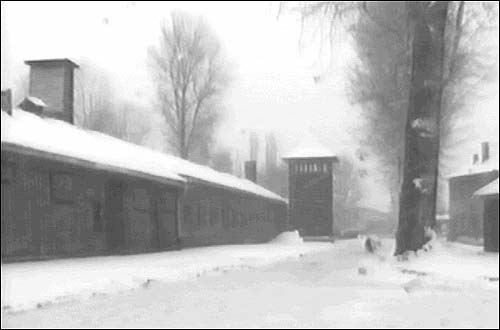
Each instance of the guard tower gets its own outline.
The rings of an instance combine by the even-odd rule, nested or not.
[[[334,178],[333,173],[335,163],[338,162],[338,158],[325,148],[318,144],[310,144],[301,146],[282,158],[288,163],[289,173],[289,223],[292,229],[296,229],[300,231],[301,236],[333,236],[333,182]]]

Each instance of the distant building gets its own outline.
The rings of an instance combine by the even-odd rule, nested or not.
[[[320,145],[314,143],[312,144],[304,144],[282,158],[288,163],[289,175],[289,221],[291,228],[299,230],[302,236],[333,236],[334,232],[333,204],[334,164],[338,159],[335,155]]]
[[[499,252],[499,179],[497,179],[475,192],[474,197],[481,199],[482,203],[483,222],[484,250],[490,252]]]
[[[448,238],[453,241],[458,239],[459,240],[475,241],[479,243],[483,240],[484,226],[483,228],[484,205],[480,198],[473,198],[475,192],[486,185],[498,178],[498,151],[488,142],[482,142],[480,153],[472,154],[472,165],[454,174],[449,177],[449,229]]]

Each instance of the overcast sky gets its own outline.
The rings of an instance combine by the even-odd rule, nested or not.
[[[22,61],[29,59],[69,57],[76,60],[88,58],[103,67],[112,78],[114,89],[122,98],[147,105],[151,104],[152,88],[146,61],[148,47],[157,44],[161,20],[169,17],[171,10],[178,9],[205,17],[220,38],[233,71],[233,81],[225,99],[225,117],[218,134],[219,144],[247,150],[248,138],[245,133],[250,129],[276,132],[283,153],[299,143],[300,136],[313,131],[325,145],[334,151],[357,146],[359,128],[362,124],[358,109],[349,103],[345,94],[346,67],[354,56],[347,39],[338,38],[331,49],[327,46],[320,50],[317,43],[311,42],[299,47],[300,23],[294,15],[285,15],[277,19],[278,5],[268,2],[238,3],[229,2],[201,3],[173,2],[158,3],[132,2],[68,3],[10,3],[2,2],[2,87],[13,83],[27,69]],[[483,100],[472,103],[481,111],[476,118],[471,119],[478,133],[498,139],[498,82]],[[379,205],[389,200],[385,197],[372,203]],[[313,80],[315,76],[322,77],[318,83]]]
[[[321,53],[312,43],[299,48],[300,25],[296,17],[286,15],[277,20],[278,5],[267,2],[249,3],[193,3],[181,2],[147,3],[140,2],[84,4],[58,3],[41,3],[7,4],[7,16],[11,74],[11,79],[17,79],[20,71],[26,69],[22,63],[25,59],[59,57],[70,57],[76,60],[86,57],[104,67],[112,76],[115,89],[123,97],[149,103],[151,96],[150,79],[146,64],[147,48],[157,43],[160,23],[173,9],[180,9],[196,15],[204,16],[220,38],[233,71],[234,79],[226,99],[227,119],[232,123],[226,130],[251,128],[265,130],[270,129],[297,132],[297,128],[312,127],[330,122],[343,121],[345,113],[350,113],[344,94],[343,66],[351,51],[346,43],[336,48],[332,57],[326,50]],[[319,75],[323,78],[320,83],[315,84],[313,78]]]

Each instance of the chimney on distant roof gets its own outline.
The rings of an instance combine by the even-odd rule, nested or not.
[[[37,60],[25,61],[25,64],[30,65],[30,70],[29,97],[33,97],[35,100],[39,100],[46,105],[41,112],[42,116],[50,117],[62,120],[73,124],[74,120],[74,69],[79,66],[68,59],[49,59],[45,60]]]
[[[484,162],[488,160],[489,160],[490,156],[489,143],[487,142],[482,142],[481,145],[482,156],[482,160],[480,161]]]
[[[473,154],[473,165],[477,164],[479,161],[479,155],[477,154]]]
[[[245,178],[251,181],[256,183],[257,181],[257,170],[256,161],[252,160],[245,162]]]

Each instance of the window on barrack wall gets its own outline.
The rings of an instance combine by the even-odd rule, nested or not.
[[[138,212],[144,213],[148,213],[150,212],[151,204],[150,197],[147,190],[143,188],[136,188],[131,191],[130,196],[130,201],[133,209]],[[168,198],[163,198],[164,203],[164,205],[167,199]]]
[[[73,178],[70,174],[62,173],[50,173],[50,192],[51,200],[56,203],[73,203],[74,193],[74,185]]]
[[[15,176],[15,169],[16,167],[14,162],[6,161],[2,160],[1,165],[1,183],[10,183],[14,182]]]

